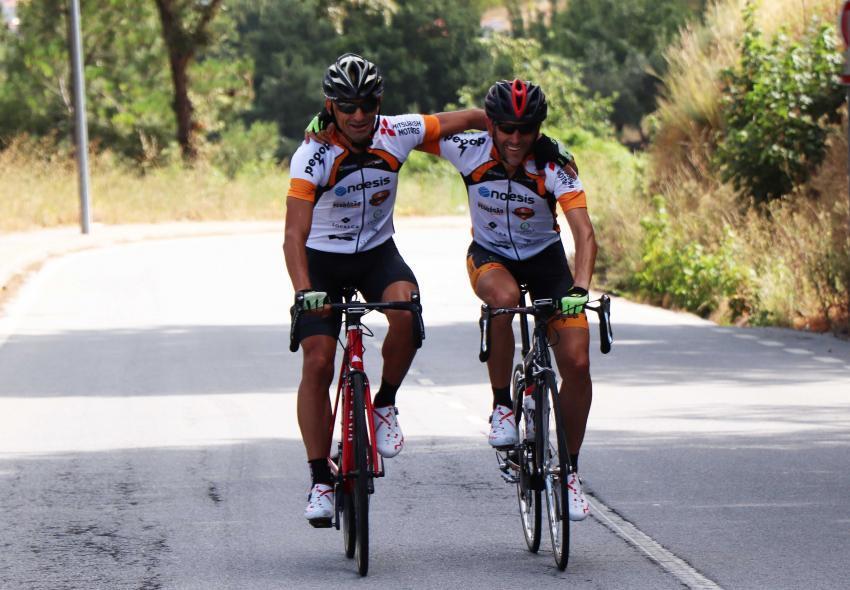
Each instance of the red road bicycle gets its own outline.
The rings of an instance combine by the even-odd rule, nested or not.
[[[345,289],[343,296],[344,302],[326,304],[329,309],[343,313],[345,320],[345,341],[339,340],[343,353],[330,434],[332,450],[334,424],[341,401],[340,424],[340,440],[336,448],[338,453],[328,459],[335,479],[335,516],[319,526],[342,528],[346,558],[354,558],[360,575],[365,576],[368,571],[369,545],[369,497],[374,491],[374,478],[385,476],[384,466],[375,444],[375,429],[372,417],[373,407],[368,378],[365,372],[363,359],[365,351],[362,337],[374,335],[362,322],[363,315],[375,310],[407,310],[414,314],[414,341],[418,349],[425,335],[419,293],[411,293],[411,301],[381,302],[371,303],[358,301],[354,289]],[[298,348],[298,320],[302,312],[297,304],[293,307],[290,349],[294,353]]]

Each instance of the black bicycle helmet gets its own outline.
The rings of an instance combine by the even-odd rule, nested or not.
[[[494,84],[489,90],[485,100],[485,113],[491,120],[498,121],[522,123],[541,123],[547,118],[548,108],[545,96],[540,87],[530,82],[516,79],[511,82],[502,80]]]
[[[338,99],[353,100],[382,97],[383,89],[383,78],[375,64],[354,53],[345,53],[336,59],[335,63],[329,66],[323,79],[323,92],[328,99],[334,100]]]

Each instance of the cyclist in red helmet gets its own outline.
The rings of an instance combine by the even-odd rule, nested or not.
[[[302,375],[298,391],[297,414],[313,481],[305,517],[315,522],[332,517],[333,505],[332,478],[328,463],[331,410],[328,390],[334,375],[334,360],[341,319],[339,314],[321,314],[324,301],[340,302],[343,287],[356,287],[368,301],[410,300],[411,292],[418,291],[416,278],[394,245],[392,219],[399,171],[411,151],[424,142],[471,128],[483,129],[485,116],[480,108],[428,116],[415,114],[386,116],[379,113],[385,84],[376,65],[358,55],[346,52],[327,68],[323,82],[325,108],[314,121],[315,131],[333,121],[328,141],[304,141],[291,159],[284,246],[285,262],[297,296],[296,303],[312,313],[302,314],[298,332],[303,353]],[[381,384],[374,400],[377,449],[384,458],[399,454],[405,442],[397,418],[396,393],[415,355],[412,313],[404,311],[387,311],[389,327],[382,350],[383,372]]]
[[[570,493],[569,515],[572,520],[583,520],[590,511],[577,475],[578,457],[591,404],[592,388],[589,370],[589,329],[583,307],[586,303],[597,250],[593,227],[587,212],[586,197],[572,157],[555,141],[540,134],[540,125],[546,118],[548,109],[544,93],[537,85],[520,80],[500,81],[491,87],[485,99],[487,132],[454,135],[426,144],[422,149],[446,158],[460,171],[468,191],[473,238],[466,257],[471,284],[477,296],[493,308],[519,305],[519,282],[528,285],[532,299],[551,298],[559,301],[563,316],[551,322],[554,357],[563,381],[560,392],[574,471],[567,480]],[[514,446],[518,434],[509,392],[515,345],[510,315],[492,318],[492,339],[488,370],[493,393],[493,405],[489,442],[494,447]],[[556,216],[556,204],[563,209],[575,243],[575,275],[569,268]]]

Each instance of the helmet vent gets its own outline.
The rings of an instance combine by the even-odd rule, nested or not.
[[[521,80],[515,79],[512,84],[512,105],[517,118],[521,118],[523,115],[527,105],[528,98],[527,87]]]

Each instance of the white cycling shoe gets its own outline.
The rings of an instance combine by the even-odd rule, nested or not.
[[[308,499],[308,503],[304,513],[305,517],[315,526],[319,527],[330,526],[330,520],[333,516],[334,512],[334,491],[331,485],[317,483],[313,485],[310,491]]]
[[[490,419],[491,425],[488,440],[489,444],[494,447],[502,447],[515,445],[517,442],[517,430],[514,413],[511,408],[501,405],[497,405],[494,409]]]
[[[404,444],[404,437],[400,428],[397,417],[398,411],[395,406],[388,406],[386,407],[375,407],[373,413],[373,420],[375,429],[376,445],[379,454],[385,458],[392,458],[399,454],[403,448]]]
[[[582,521],[587,517],[590,511],[590,507],[582,491],[580,478],[575,472],[571,472],[567,479],[569,520],[574,521]]]

